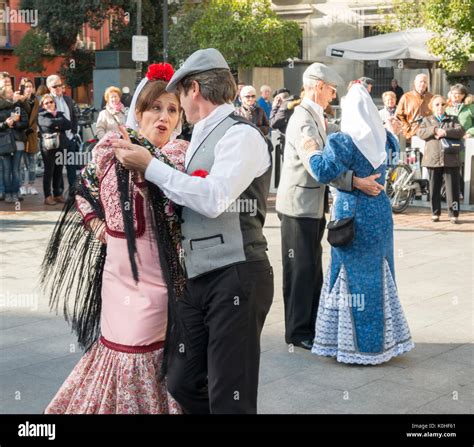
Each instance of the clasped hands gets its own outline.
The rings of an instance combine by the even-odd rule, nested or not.
[[[436,139],[445,138],[447,134],[445,129],[437,128],[436,127],[434,131],[435,137]]]
[[[126,169],[138,171],[138,177],[143,181],[143,175],[148,165],[153,158],[152,154],[147,149],[142,146],[132,143],[127,132],[123,126],[118,128],[123,138],[111,137],[106,140],[106,144],[113,147],[116,158],[119,160]]]

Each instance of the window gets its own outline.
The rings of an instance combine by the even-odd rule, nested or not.
[[[34,80],[35,90],[39,89],[38,88],[41,84],[46,85],[46,77],[35,77]]]
[[[378,61],[377,60],[373,61],[364,61],[364,76],[374,79],[375,85],[373,86],[371,94],[373,98],[377,98],[381,97],[382,93],[390,89],[391,81],[394,76],[393,68],[389,67],[390,68],[380,67],[378,65]],[[364,26],[364,37],[369,37],[381,34],[375,27],[369,26]]]
[[[7,25],[6,21],[0,21],[0,47],[5,47],[7,42]],[[6,3],[4,1],[0,1],[0,10],[5,11],[6,7]]]
[[[298,38],[298,53],[296,57],[301,60],[303,60],[304,49],[303,46],[303,36],[304,30],[301,26],[300,28],[300,32]]]

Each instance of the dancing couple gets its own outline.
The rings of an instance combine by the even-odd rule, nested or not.
[[[266,254],[267,244],[262,232],[271,173],[271,158],[266,140],[258,129],[234,113],[235,84],[227,62],[216,49],[205,49],[193,53],[176,73],[169,64],[153,64],[134,94],[126,126],[115,132],[107,132],[94,149],[92,161],[82,170],[77,186],[75,199],[67,203],[50,241],[42,267],[42,282],[54,309],[63,311],[86,352],[45,410],[46,414],[85,413],[133,414],[184,413],[256,413],[261,331],[273,298],[273,272]],[[191,143],[178,139],[183,111],[194,128]],[[236,201],[255,203],[257,212],[226,206]]]

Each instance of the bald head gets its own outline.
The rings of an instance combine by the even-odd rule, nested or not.
[[[415,77],[414,84],[415,90],[420,94],[422,95],[427,91],[428,87],[428,78],[426,74],[419,74]]]

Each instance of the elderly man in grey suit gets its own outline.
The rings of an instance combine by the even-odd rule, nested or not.
[[[321,242],[326,225],[325,212],[326,186],[316,181],[308,164],[310,153],[305,146],[307,141],[316,141],[322,149],[326,140],[326,128],[324,116],[324,110],[336,95],[336,88],[344,83],[342,78],[332,69],[323,64],[315,63],[307,68],[303,75],[304,99],[288,122],[283,166],[276,201],[276,209],[281,220],[283,276],[283,290],[285,313],[285,340],[289,344],[311,350],[314,338],[316,317],[323,280]],[[365,178],[358,178],[348,171],[332,183],[342,190],[362,189],[366,194],[377,195],[384,188],[375,181],[379,174]]]

